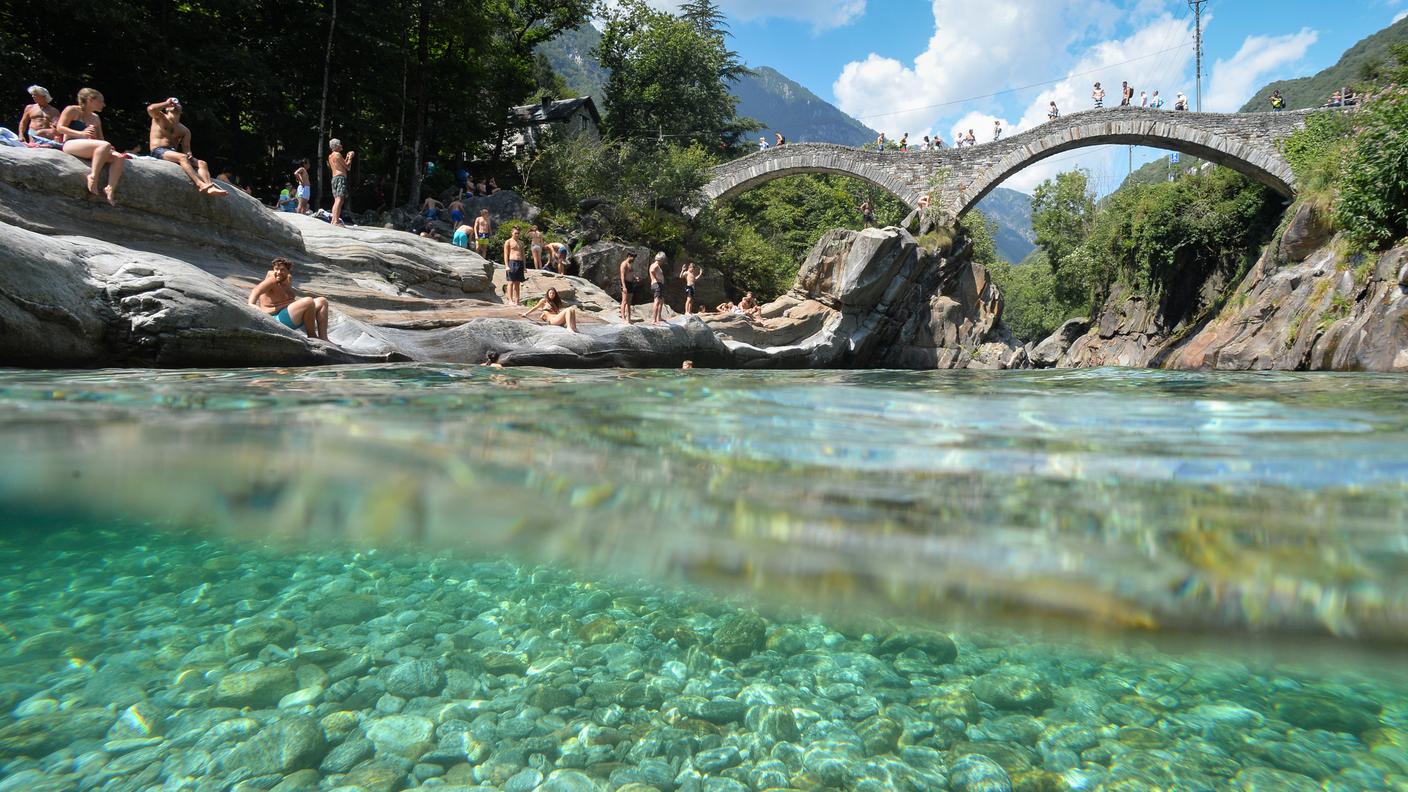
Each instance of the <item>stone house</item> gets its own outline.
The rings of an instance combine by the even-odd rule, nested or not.
[[[514,130],[504,143],[511,157],[521,157],[539,146],[551,135],[586,135],[594,140],[599,139],[601,118],[593,100],[589,95],[570,99],[556,100],[545,98],[539,103],[513,107],[510,112]]]

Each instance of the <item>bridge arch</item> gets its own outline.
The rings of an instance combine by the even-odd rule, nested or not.
[[[1044,125],[1021,135],[1021,144],[983,162],[976,162],[962,177],[950,180],[948,197],[939,200],[957,217],[967,213],[984,197],[1008,178],[1030,166],[1050,157],[1070,150],[1101,145],[1139,145],[1187,154],[1239,172],[1265,185],[1282,196],[1291,197],[1295,195],[1295,178],[1289,165],[1275,145],[1275,139],[1254,135],[1233,134],[1198,123],[1183,123],[1184,113],[1159,112],[1151,117],[1141,112],[1137,118],[1105,120],[1055,127]],[[1213,114],[1194,114],[1205,117]]]
[[[799,174],[830,174],[848,176],[868,183],[893,195],[911,208],[915,207],[924,190],[890,161],[896,154],[884,154],[831,144],[811,143],[794,143],[751,154],[716,167],[713,178],[703,191],[706,200],[720,202],[731,200],[741,194],[772,180]]]

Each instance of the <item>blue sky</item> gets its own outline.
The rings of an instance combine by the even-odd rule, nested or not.
[[[951,142],[955,130],[974,128],[980,141],[990,139],[995,119],[1010,133],[1044,121],[1047,102],[1055,100],[1063,111],[1086,109],[1093,81],[1101,80],[1114,97],[1121,80],[1129,80],[1137,91],[1159,89],[1170,105],[1178,90],[1194,96],[1192,16],[1186,0],[719,0],[733,31],[732,45],[749,65],[771,66],[877,130],[914,137],[936,133]],[[1269,80],[1309,75],[1335,62],[1351,44],[1408,14],[1408,0],[1207,0],[1204,5],[1204,110],[1234,110]],[[1057,171],[1080,167],[1089,171],[1099,193],[1115,188],[1128,169],[1129,151],[1106,146],[1050,159],[1012,177],[1007,186],[1027,190]],[[1155,150],[1135,149],[1134,166],[1163,154]]]

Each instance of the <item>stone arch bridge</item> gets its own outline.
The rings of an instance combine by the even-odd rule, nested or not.
[[[1072,149],[1108,144],[1149,146],[1189,154],[1238,171],[1289,197],[1295,193],[1294,177],[1277,144],[1304,124],[1308,111],[1227,114],[1124,108],[1077,112],[996,142],[934,151],[876,152],[829,144],[797,143],[771,148],[717,166],[703,192],[708,201],[724,201],[771,180],[800,173],[834,173],[855,177],[888,191],[915,209],[921,196],[930,193],[940,215],[951,219],[960,217],[1009,176],[1041,160]]]

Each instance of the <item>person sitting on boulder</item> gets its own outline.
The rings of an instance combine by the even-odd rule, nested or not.
[[[61,112],[52,105],[52,98],[48,90],[38,85],[33,85],[28,88],[28,92],[33,102],[24,109],[18,127],[18,136],[22,142],[35,144],[41,147],[62,148],[56,126]]]
[[[210,175],[207,163],[194,157],[191,153],[191,131],[180,121],[182,109],[178,99],[173,97],[147,106],[147,111],[152,120],[149,136],[150,156],[155,159],[164,160],[178,164],[199,191],[208,196],[225,196],[228,192],[217,186]]]
[[[325,297],[298,296],[292,284],[292,263],[281,257],[273,260],[270,273],[251,292],[248,302],[292,330],[304,330],[308,338],[328,339],[328,301]]]
[[[103,95],[95,89],[85,87],[77,93],[77,104],[66,107],[60,114],[56,129],[63,141],[63,151],[81,159],[91,160],[91,172],[86,178],[87,189],[94,195],[105,197],[108,203],[115,206],[115,191],[123,172],[127,155],[120,152],[110,143],[105,140],[99,113],[106,107]],[[108,177],[108,184],[100,191],[99,186],[102,170],[106,165],[111,165]]]
[[[443,208],[443,204],[432,197],[427,197],[422,206],[423,215],[427,221],[434,221],[438,219],[440,210]]]
[[[523,318],[530,318],[533,313],[542,312],[545,321],[552,325],[562,327],[573,333],[577,333],[577,318],[579,310],[576,306],[565,306],[555,287],[549,287],[542,298],[535,307],[519,315]]]

